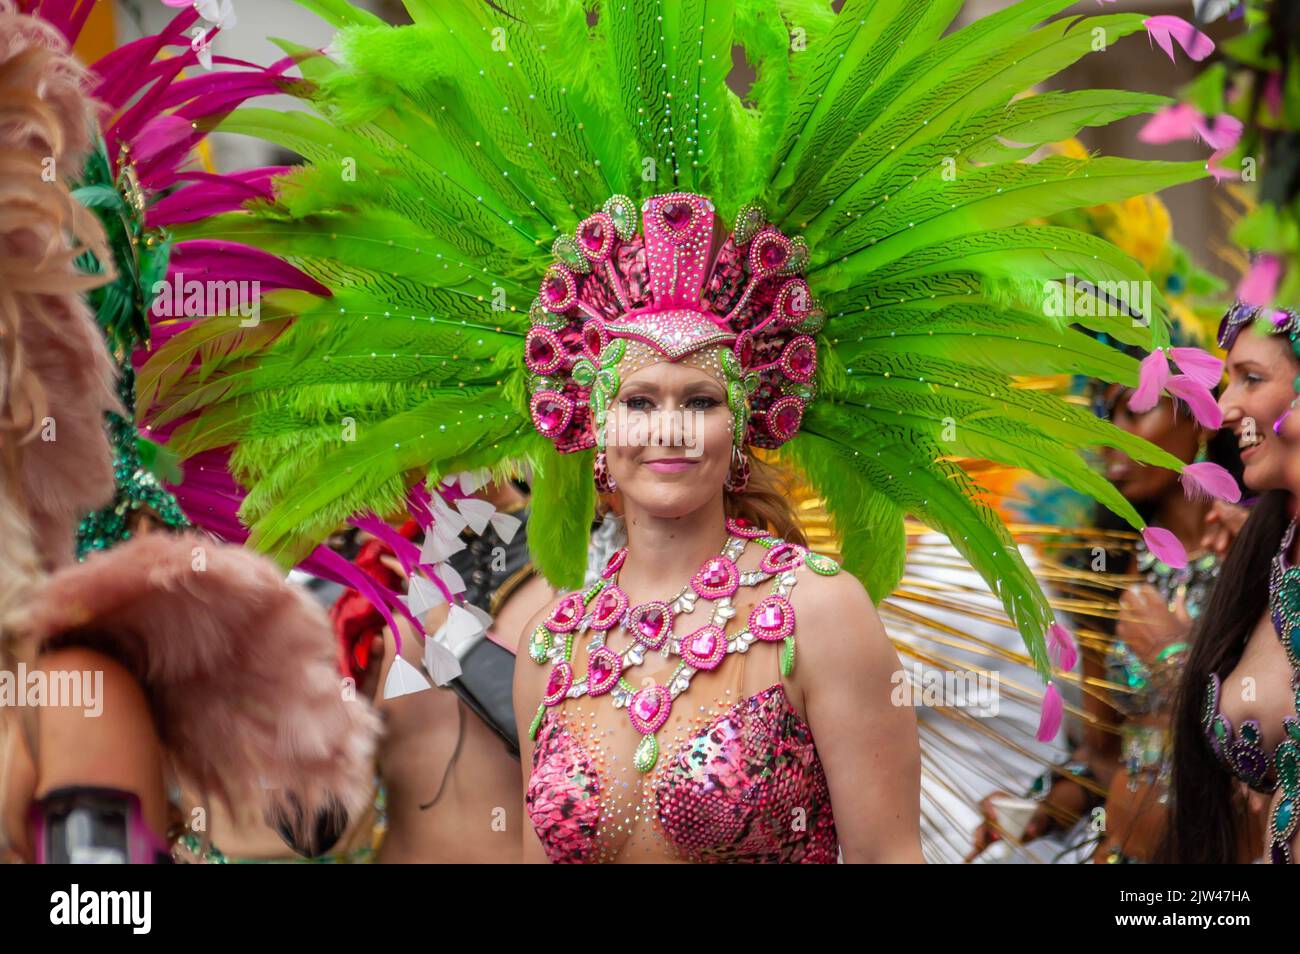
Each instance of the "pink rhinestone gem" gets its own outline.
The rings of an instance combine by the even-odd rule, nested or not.
[[[763,599],[751,611],[748,622],[750,632],[759,639],[766,641],[778,641],[783,639],[794,631],[794,610],[785,598],[774,594]]]
[[[759,617],[759,624],[763,629],[774,630],[779,629],[784,623],[785,618],[782,610],[778,605],[772,604],[764,608]]]
[[[621,568],[626,558],[627,550],[625,547],[616,551],[610,558],[606,566],[602,572],[601,576],[606,579],[612,578]]]
[[[553,359],[555,352],[554,347],[548,338],[539,335],[532,338],[529,343],[529,352],[532,363],[541,366],[549,365]]]
[[[737,346],[737,356],[741,364],[742,368],[748,368],[753,361],[754,353],[754,345],[752,337],[747,335],[741,338]]]
[[[727,566],[719,559],[715,559],[707,565],[702,575],[702,579],[705,584],[709,586],[719,586],[725,583],[729,576]]]
[[[582,608],[581,595],[576,593],[565,597],[556,605],[546,623],[547,628],[554,632],[568,632],[575,628],[580,618]]]
[[[648,693],[644,690],[634,699],[633,706],[637,717],[646,722],[651,722],[658,713],[662,703],[657,693]]]
[[[555,304],[564,300],[568,294],[568,289],[566,284],[562,278],[558,276],[553,276],[545,282],[545,293],[549,302]]]
[[[561,702],[572,686],[573,674],[571,666],[566,662],[560,661],[552,668],[543,699],[544,704],[548,706],[555,706]]]
[[[607,589],[599,598],[595,610],[598,617],[606,617],[616,609],[620,602],[616,593]]]
[[[691,652],[700,657],[709,657],[715,652],[717,645],[717,636],[712,630],[702,630],[691,642]]]
[[[667,202],[662,206],[663,218],[668,227],[675,231],[679,231],[687,226],[690,222],[692,211],[690,204],[684,201]]]
[[[709,670],[715,669],[725,657],[727,650],[724,631],[720,627],[711,624],[705,626],[683,639],[680,649],[681,657],[685,663],[697,669]]]
[[[774,241],[765,245],[760,252],[760,260],[765,268],[773,269],[781,266],[786,260],[788,256],[787,250],[781,245]]]
[[[612,688],[621,673],[622,662],[621,657],[605,646],[600,646],[590,652],[588,658],[588,667],[587,692],[592,695],[600,695]]]
[[[592,219],[581,230],[580,239],[586,248],[596,252],[604,242],[604,223],[599,219]]]
[[[779,573],[796,568],[802,563],[806,550],[795,544],[784,542],[770,549],[760,561],[760,569],[769,573]]]
[[[770,429],[776,437],[783,440],[788,439],[797,431],[801,423],[802,415],[802,407],[797,398],[779,400],[774,407]]]
[[[814,348],[810,345],[802,345],[794,349],[790,357],[790,366],[795,373],[801,376],[810,376],[815,366],[815,359]]]
[[[638,625],[639,630],[646,639],[653,640],[659,636],[663,628],[664,618],[661,612],[657,610],[652,610],[642,615]]]
[[[556,430],[561,426],[564,418],[564,406],[556,400],[548,398],[538,402],[536,406],[538,422],[542,430],[549,432]]]

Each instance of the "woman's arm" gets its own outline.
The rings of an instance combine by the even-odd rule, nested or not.
[[[915,714],[910,707],[893,704],[894,690],[903,669],[865,589],[847,572],[825,578],[800,570],[801,580],[791,595],[798,617],[796,666],[792,680],[803,697],[807,719],[829,783],[832,806],[845,862],[853,863],[923,863],[920,842],[920,757]]]
[[[549,666],[537,665],[529,655],[529,639],[532,632],[549,614],[555,601],[551,601],[528,621],[518,639],[513,687],[513,702],[520,748],[520,766],[522,774],[523,792],[526,799],[530,778],[534,745],[529,731],[545,689],[545,683],[549,676]],[[522,814],[523,863],[548,863],[549,861],[533,827],[525,804]]]

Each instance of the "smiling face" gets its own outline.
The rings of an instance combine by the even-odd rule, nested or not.
[[[1227,357],[1228,382],[1218,401],[1224,415],[1223,426],[1238,436],[1243,468],[1243,483],[1253,491],[1260,492],[1284,487],[1288,448],[1273,431],[1273,423],[1287,410],[1294,395],[1293,382],[1300,368],[1286,337],[1282,335],[1262,336],[1248,329],[1239,335]]]
[[[714,375],[690,365],[663,361],[636,370],[624,379],[606,418],[606,463],[626,503],[642,509],[657,517],[679,517],[693,512],[720,495],[731,465],[733,420],[722,383]]]
[[[1133,412],[1127,403],[1134,390],[1113,384],[1106,392],[1106,404],[1112,408],[1109,416],[1115,426],[1150,442],[1186,462],[1193,461],[1199,445],[1200,428],[1189,414],[1176,414],[1174,403],[1169,397],[1162,397],[1154,408],[1145,412]],[[1129,502],[1137,504],[1158,500],[1177,485],[1177,474],[1165,468],[1140,464],[1118,449],[1107,447],[1103,449],[1105,475]]]

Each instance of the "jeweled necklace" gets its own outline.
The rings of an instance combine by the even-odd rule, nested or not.
[[[1270,859],[1273,864],[1290,864],[1294,862],[1290,848],[1290,842],[1300,824],[1300,719],[1288,717],[1283,720],[1287,735],[1273,752],[1274,769],[1282,792],[1271,812],[1269,821]],[[1269,586],[1269,603],[1271,620],[1292,668],[1292,685],[1296,707],[1300,712],[1300,580],[1300,567],[1288,566],[1288,554],[1297,527],[1293,519],[1271,564]]]
[[[655,766],[660,752],[655,733],[667,722],[674,698],[686,691],[695,672],[716,669],[730,652],[745,652],[756,640],[784,642],[780,660],[782,676],[793,672],[795,612],[788,599],[800,564],[827,576],[839,571],[834,561],[777,538],[743,521],[727,520],[729,538],[719,554],[707,559],[673,599],[651,601],[632,607],[616,579],[628,552],[624,547],[611,557],[599,580],[588,589],[565,596],[530,637],[529,654],[538,664],[553,663],[550,679],[529,731],[535,737],[547,708],[559,705],[566,698],[610,694],[615,708],[626,708],[632,725],[643,737],[632,758],[637,771],[646,772]],[[648,652],[657,651],[680,659],[665,685],[651,684],[638,689],[623,676],[626,670],[642,664]],[[728,637],[725,623],[735,616],[733,597],[741,586],[756,586],[771,579],[772,592],[757,603],[749,614],[747,628]],[[692,612],[699,598],[713,603],[708,623],[683,637],[672,634],[676,616]],[[593,636],[587,646],[587,678],[575,681],[571,660],[576,636],[591,630]],[[751,539],[768,549],[757,570],[741,572],[735,564]],[[632,641],[621,653],[606,646],[607,633],[620,626]]]

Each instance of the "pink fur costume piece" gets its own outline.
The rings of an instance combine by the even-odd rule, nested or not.
[[[79,631],[88,634],[87,644],[111,654],[132,669],[150,697],[159,734],[183,780],[229,804],[259,799],[266,808],[283,808],[294,818],[298,804],[307,820],[335,799],[350,811],[364,807],[373,791],[372,755],[380,724],[368,703],[345,692],[325,614],[305,593],[286,584],[275,564],[258,554],[195,534],[150,533],[91,557],[84,563],[61,570],[39,584],[17,633],[27,656],[46,646],[77,644]]]

